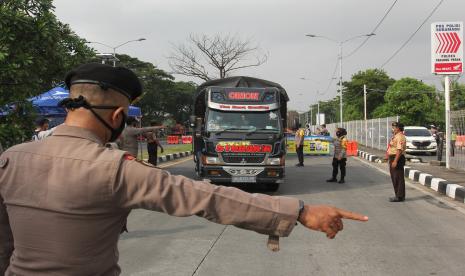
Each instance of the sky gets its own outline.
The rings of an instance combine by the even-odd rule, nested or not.
[[[201,0],[82,0],[78,1],[56,0],[55,13],[59,20],[67,24],[82,38],[115,46],[132,39],[145,38],[145,41],[130,43],[117,49],[117,53],[128,54],[141,60],[151,62],[161,69],[171,72],[167,58],[173,50],[172,45],[185,42],[191,34],[229,34],[252,40],[259,45],[262,52],[268,54],[268,61],[260,66],[237,71],[235,75],[253,76],[279,83],[287,90],[290,98],[289,108],[299,111],[307,111],[309,105],[336,97],[336,80],[331,80],[336,68],[336,77],[339,77],[339,70],[336,66],[339,50],[339,44],[320,38],[309,38],[306,34],[320,35],[339,41],[370,33],[390,8],[394,0]],[[379,67],[399,48],[427,17],[440,0],[398,0],[376,32],[353,56],[344,57],[362,42],[364,38],[357,38],[343,43],[342,75],[344,81],[359,71]],[[383,69],[393,78],[414,77],[441,89],[441,77],[431,75],[431,54],[430,37],[431,23],[442,21],[465,21],[465,0],[444,0],[437,10],[412,39]],[[201,80],[175,74],[176,80],[190,80],[200,84]],[[91,45],[99,52],[112,52],[109,48],[96,44]]]

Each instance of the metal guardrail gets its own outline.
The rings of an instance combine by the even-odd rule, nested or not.
[[[391,126],[392,122],[397,122],[400,117],[396,116],[394,117],[381,118],[366,120],[359,120],[353,121],[343,122],[342,127],[347,130],[347,138],[367,147],[382,150],[386,150],[389,142],[392,136]],[[327,124],[326,126],[331,135],[334,136],[337,128],[342,126],[338,123],[334,123],[332,124]],[[319,126],[312,126],[310,131],[315,132]]]
[[[450,164],[451,168],[453,168],[461,170],[465,170],[465,110],[461,110],[459,111],[451,111],[450,117],[451,125],[451,151]]]

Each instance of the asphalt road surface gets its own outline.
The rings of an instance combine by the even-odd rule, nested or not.
[[[356,158],[349,158],[347,182],[342,184],[324,182],[331,175],[330,159],[326,157],[306,157],[304,168],[293,167],[297,159],[292,156],[287,159],[287,171],[286,182],[275,195],[295,196],[312,204],[330,204],[366,214],[371,218],[367,223],[345,221],[344,230],[333,240],[328,240],[324,234],[308,230],[300,225],[296,226],[290,237],[280,240],[281,251],[274,253],[266,248],[267,237],[230,226],[218,225],[197,217],[181,218],[171,217],[164,214],[141,210],[132,211],[128,223],[129,233],[122,234],[119,245],[122,275],[203,275],[207,276],[228,275],[415,275],[465,275],[465,215],[446,202],[418,189],[407,186],[407,201],[402,203],[390,203],[387,199],[393,192],[389,176]],[[173,173],[194,177],[192,160],[184,161],[180,160],[166,169]],[[260,188],[246,189],[252,192],[266,192]]]

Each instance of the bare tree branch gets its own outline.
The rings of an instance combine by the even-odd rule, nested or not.
[[[169,64],[174,73],[196,77],[205,80],[209,80],[213,78],[225,78],[230,72],[244,68],[260,66],[267,61],[268,55],[264,54],[259,54],[259,49],[258,45],[254,45],[250,39],[242,39],[236,35],[225,35],[217,34],[210,37],[204,34],[200,35],[196,35],[190,34],[187,44],[172,45],[173,49],[173,53],[168,58]]]

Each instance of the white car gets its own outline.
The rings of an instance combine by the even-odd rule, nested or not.
[[[408,126],[404,128],[404,135],[405,133],[407,143],[406,144],[407,147],[406,152],[409,153],[430,153],[434,156],[437,152],[437,144],[435,139],[427,128],[423,127],[413,126]]]

